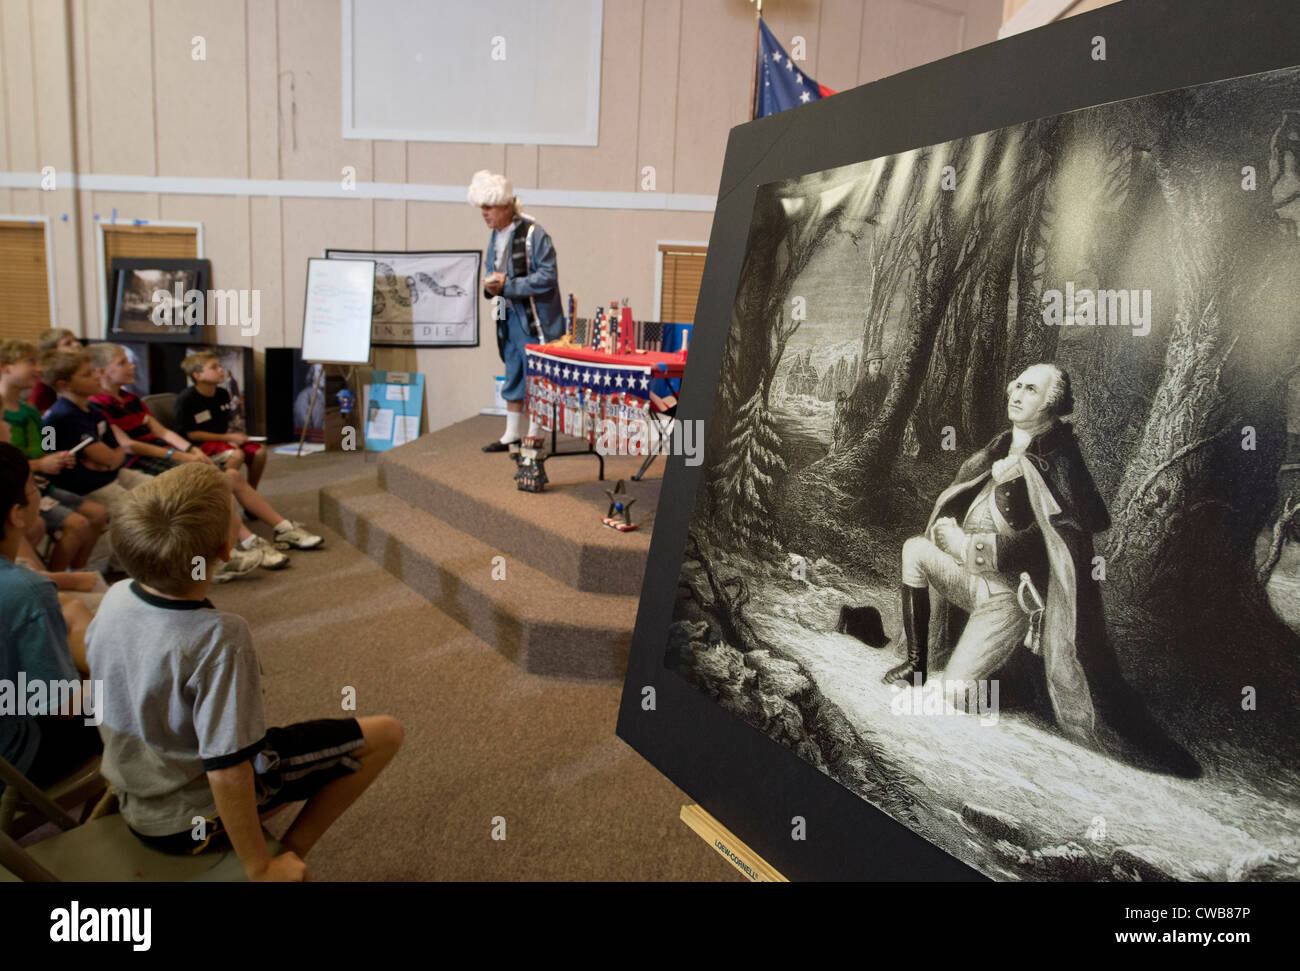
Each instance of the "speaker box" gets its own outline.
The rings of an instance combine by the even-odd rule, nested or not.
[[[281,443],[296,441],[294,414],[295,380],[296,372],[302,369],[301,348],[265,348],[265,376],[266,432],[269,442]]]

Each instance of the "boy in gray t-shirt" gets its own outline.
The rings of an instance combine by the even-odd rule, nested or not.
[[[189,464],[170,470],[134,490],[111,525],[113,546],[134,580],[117,582],[105,596],[87,632],[87,660],[95,678],[104,682],[102,774],[112,783],[128,826],[144,841],[168,852],[193,853],[232,844],[251,879],[308,879],[302,857],[340,814],[365,790],[397,751],[403,733],[398,722],[387,716],[318,720],[268,730],[265,725],[259,665],[247,623],[239,616],[216,609],[206,597],[213,567],[228,557],[236,535],[229,482],[215,466]],[[282,841],[285,853],[271,859],[258,822],[286,803],[308,800]]]

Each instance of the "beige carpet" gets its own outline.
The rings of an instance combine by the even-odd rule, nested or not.
[[[316,880],[719,880],[742,879],[677,817],[686,796],[613,734],[621,685],[608,681],[572,680],[525,673],[316,520],[318,488],[375,472],[375,457],[357,453],[331,453],[297,458],[272,454],[261,491],[283,515],[306,521],[326,538],[324,550],[292,553],[292,566],[213,588],[211,598],[219,607],[241,613],[250,623],[263,667],[267,714],[271,723],[340,716],[344,687],[356,688],[357,714],[392,714],[406,727],[404,748],[379,780],[319,843],[307,861]],[[492,839],[494,817],[505,819],[506,840]],[[272,821],[277,834],[289,823],[281,817]]]

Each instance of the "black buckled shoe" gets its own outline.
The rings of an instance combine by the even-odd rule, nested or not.
[[[515,446],[520,444],[520,439],[506,443],[496,440],[482,447],[482,451],[486,453],[503,452],[509,450],[511,446]]]
[[[912,685],[914,676],[919,673],[921,685],[925,682],[928,672],[928,632],[930,616],[929,588],[914,588],[903,584],[901,591],[902,609],[905,635],[907,642],[907,660],[888,671],[882,680],[884,684]]]

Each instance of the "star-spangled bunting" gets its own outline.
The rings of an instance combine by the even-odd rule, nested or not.
[[[652,370],[648,367],[626,367],[619,364],[584,364],[582,368],[530,350],[527,354],[527,392],[530,415],[543,429],[550,430],[553,416],[559,432],[577,437],[586,437],[595,445],[605,423],[612,423],[617,430],[620,449],[627,449],[626,454],[644,454],[648,441],[650,408],[649,389]]]
[[[760,16],[757,82],[758,88],[755,103],[755,118],[760,118],[833,95],[835,91],[815,81],[803,73],[776,40],[764,21]]]

